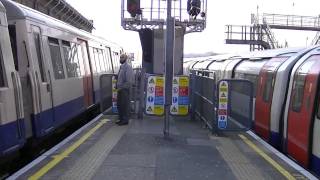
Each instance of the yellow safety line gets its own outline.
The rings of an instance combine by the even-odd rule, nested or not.
[[[256,152],[261,156],[276,169],[285,177],[290,180],[295,180],[296,178],[294,177],[286,170],[279,164],[270,157],[262,150],[259,148],[252,142],[246,137],[243,135],[239,134],[239,137],[249,146]]]
[[[101,127],[110,120],[105,119],[100,122],[92,129],[89,131],[73,144],[69,147],[63,152],[57,155],[53,156],[53,160],[52,160],[38,171],[27,179],[30,180],[38,180],[50,170],[63,160],[64,158],[68,157],[70,153],[71,153],[75,150],[82,144],[90,137]]]

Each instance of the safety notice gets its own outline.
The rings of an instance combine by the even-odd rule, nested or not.
[[[117,91],[116,86],[117,80],[115,76],[112,76],[112,112],[114,113],[118,113],[117,104]]]
[[[164,94],[164,78],[165,77],[152,75],[148,77],[147,82],[147,87],[146,106],[146,114],[150,115],[154,115],[161,116],[164,114],[164,99],[165,101]]]
[[[170,110],[171,114],[174,115],[187,115],[189,111],[188,106],[189,108],[189,78],[186,76],[177,76],[173,78],[172,95],[172,104]]]
[[[227,128],[228,114],[228,82],[226,81],[220,81],[219,84],[219,101],[217,115],[218,113],[218,128],[221,129],[225,129]]]

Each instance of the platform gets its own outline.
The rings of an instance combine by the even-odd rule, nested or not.
[[[66,179],[143,180],[168,180],[237,179],[308,179],[303,175],[304,169],[294,168],[247,133],[226,133],[219,136],[211,135],[200,121],[190,120],[186,117],[175,118],[171,123],[170,131],[171,131],[170,139],[164,139],[162,133],[163,119],[156,117],[145,117],[144,120],[132,119],[128,126],[119,126],[114,123],[116,116],[104,116],[99,117],[67,139],[12,176],[11,179]]]

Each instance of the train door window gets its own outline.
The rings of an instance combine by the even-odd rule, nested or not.
[[[37,56],[40,72],[42,82],[46,82],[45,72],[43,60],[42,51],[41,40],[40,33],[36,32],[33,33],[35,45]]]
[[[320,96],[318,93],[318,104],[317,117],[319,121],[320,119]]]
[[[102,71],[105,72],[106,70],[105,58],[104,58],[102,49],[98,49],[98,53],[101,67]]]
[[[1,43],[0,46],[0,87],[5,87],[5,85],[4,78],[5,80],[4,76],[3,65],[4,61],[2,52]]]
[[[14,60],[15,68],[17,71],[19,70],[18,65],[17,47],[16,31],[16,26],[14,25],[10,25],[8,26],[9,30],[10,40],[11,44],[11,48],[13,55]]]
[[[52,38],[48,38],[49,41],[49,45],[51,58],[54,74],[55,79],[64,79],[65,77],[65,75],[63,65],[60,48],[58,39]]]
[[[82,76],[80,75],[84,75],[86,74],[85,69],[85,61],[87,60],[85,56],[88,56],[84,54],[86,53],[84,52],[83,51],[83,46],[79,45],[81,44],[76,44],[77,48],[77,53],[78,57],[77,55],[79,61],[78,61],[80,66],[80,70],[79,75]]]
[[[273,88],[273,74],[275,74],[271,71],[265,72],[266,74],[266,79],[265,86],[263,88],[263,98],[264,102],[270,102],[271,97]]]
[[[293,111],[298,112],[300,112],[303,102],[304,92],[305,84],[305,80],[307,75],[309,71],[315,62],[317,60],[311,57],[302,64],[297,71],[294,77],[293,88],[292,90],[293,94],[291,107]]]
[[[89,51],[90,55],[91,64],[93,72],[93,73],[97,73],[97,69],[94,56],[94,51],[92,47],[89,47]]]
[[[111,50],[108,46],[106,49],[106,58],[110,65],[110,71],[113,71],[113,66],[111,54]]]
[[[94,61],[96,65],[97,73],[100,73],[101,72],[100,59],[99,61],[98,51],[95,47],[93,50],[94,54]]]
[[[77,50],[77,45],[73,43],[71,44],[71,43],[66,41],[62,41],[62,46],[64,57],[65,63],[66,65],[67,75],[69,78],[78,77],[80,76],[80,71],[78,55]]]
[[[106,67],[106,71],[109,71],[110,70],[110,66],[108,58],[106,54],[107,54],[106,50],[101,51],[103,52],[103,55]]]

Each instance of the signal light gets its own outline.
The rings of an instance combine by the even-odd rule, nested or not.
[[[130,13],[131,17],[135,17],[136,15],[141,13],[140,6],[140,0],[127,0],[127,11]]]

